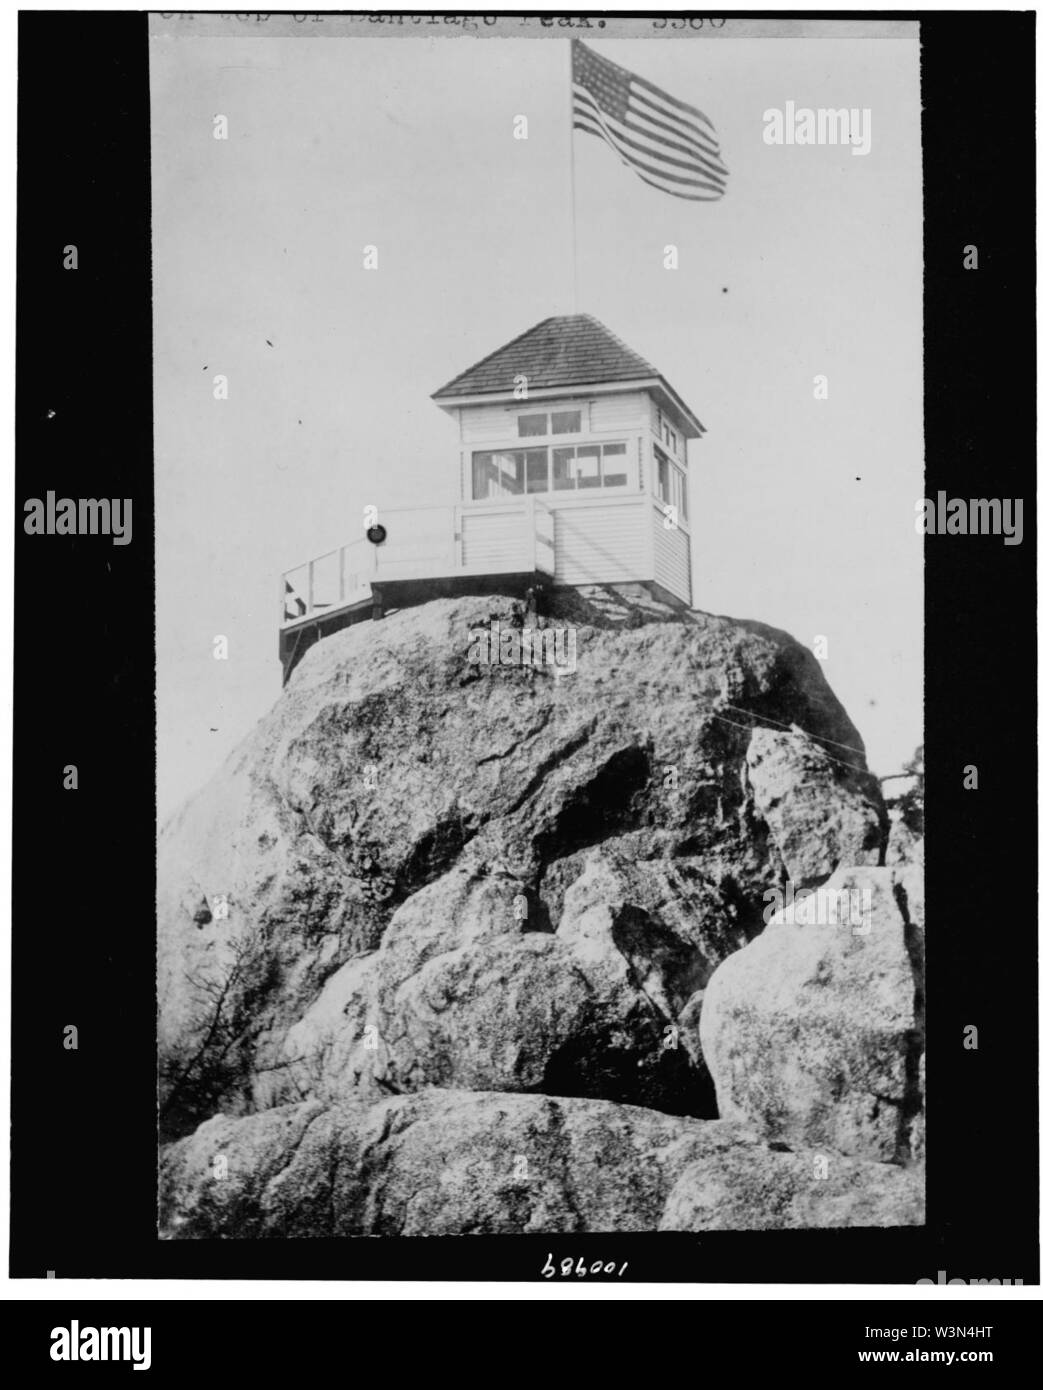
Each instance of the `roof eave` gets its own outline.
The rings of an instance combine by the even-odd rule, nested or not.
[[[500,404],[520,404],[579,395],[599,395],[625,391],[647,390],[662,397],[664,402],[680,417],[687,438],[699,438],[706,432],[705,428],[676,392],[662,376],[653,375],[608,382],[580,383],[529,389],[523,399],[519,400],[512,390],[459,393],[448,394],[448,387],[434,393],[431,398],[439,407],[448,412],[461,407]]]
[[[706,433],[706,428],[694,414],[679,395],[662,376],[656,378],[656,383],[653,389],[653,395],[657,391],[663,396],[666,402],[678,415],[682,423],[685,437],[691,439],[698,439]]]

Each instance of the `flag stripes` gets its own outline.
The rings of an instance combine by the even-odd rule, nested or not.
[[[721,159],[719,143],[712,122],[695,107],[675,99],[650,82],[599,56],[578,40],[572,43],[572,106],[574,127],[603,139],[644,182],[672,195],[694,201],[716,201],[725,193],[728,171]]]

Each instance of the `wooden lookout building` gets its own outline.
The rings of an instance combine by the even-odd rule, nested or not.
[[[395,608],[458,592],[522,592],[545,585],[645,585],[663,601],[691,604],[688,444],[705,433],[702,424],[662,375],[592,316],[549,317],[457,376],[431,398],[458,422],[460,457],[458,493],[452,504],[380,511],[378,527],[282,576],[279,650],[285,680],[309,645],[341,627]]]

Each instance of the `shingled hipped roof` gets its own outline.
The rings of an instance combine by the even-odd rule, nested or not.
[[[549,317],[467,369],[433,394],[434,401],[513,393],[518,375],[526,378],[528,392],[656,379],[696,427],[692,433],[702,433],[702,427],[659,372],[590,314]]]
[[[548,318],[472,366],[433,394],[435,398],[513,391],[517,374],[526,376],[529,390],[648,378],[659,375],[654,368],[590,315],[579,314]]]

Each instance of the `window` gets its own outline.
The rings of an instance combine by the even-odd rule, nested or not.
[[[582,431],[582,411],[578,409],[563,411],[550,412],[549,418],[547,413],[524,414],[518,416],[519,437],[546,437],[548,433],[548,418],[550,422],[550,433],[554,435],[577,434]]]
[[[525,489],[526,493],[543,493],[548,491],[548,472],[547,449],[526,451],[526,466]]]
[[[653,446],[656,464],[655,481],[655,497],[665,504],[677,507],[680,519],[687,522],[688,516],[687,481],[683,470],[667,458],[666,454],[657,446]]]
[[[520,495],[526,492],[545,492],[547,488],[547,449],[531,449],[512,451],[482,451],[474,453],[472,463],[474,500],[479,500]]]
[[[577,485],[577,473],[575,463],[576,450],[572,448],[555,448],[553,452],[553,485],[555,491],[574,490]]]
[[[529,494],[571,493],[635,487],[633,445],[623,442],[586,442],[584,408],[518,414],[518,432],[525,440],[516,447],[476,450],[471,453],[472,482],[471,497],[476,501],[504,499]],[[571,445],[560,441],[562,435],[578,436]]]
[[[674,454],[679,456],[678,442],[678,436],[676,432],[668,422],[667,418],[661,409],[657,409],[655,433],[661,438],[668,449]]]
[[[656,464],[655,487],[655,496],[660,500],[666,503],[670,503],[670,468],[669,461],[663,451],[657,447],[654,450]]]
[[[626,459],[626,444],[619,443],[602,446],[603,470],[603,486],[607,487],[618,486],[626,486],[628,479]]]
[[[581,433],[581,410],[569,410],[571,411],[555,412],[551,414],[551,425],[552,433],[557,435]]]
[[[568,491],[625,486],[628,480],[625,444],[612,444],[557,448],[553,449],[553,485],[555,491]]]

